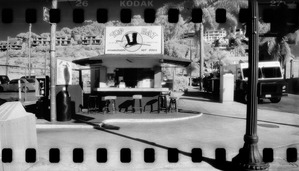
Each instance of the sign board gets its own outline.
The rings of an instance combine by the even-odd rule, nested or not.
[[[105,54],[162,54],[162,30],[161,26],[124,26],[122,27],[106,27],[105,38]]]
[[[49,10],[50,12],[49,8],[45,7],[43,7],[43,20],[46,22],[50,23],[50,17]]]
[[[71,85],[72,83],[72,62],[67,61],[59,59],[57,59],[57,81],[56,85]]]

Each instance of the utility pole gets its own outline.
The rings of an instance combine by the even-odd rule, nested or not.
[[[204,24],[200,23],[200,31],[199,36],[200,46],[199,50],[200,48],[199,52],[200,56],[200,75],[199,73],[200,79],[200,91],[203,91],[203,82],[204,66],[204,38],[203,25]]]
[[[190,38],[190,48],[189,48],[190,61],[192,62],[192,38]],[[189,78],[189,86],[191,86],[192,85],[192,73],[190,72],[190,78]],[[191,71],[191,70],[190,71]]]
[[[247,28],[248,33],[250,33],[249,40],[249,73],[250,71],[248,82],[248,98],[247,107],[246,128],[246,132],[244,136],[244,145],[237,156],[233,158],[233,162],[239,167],[238,170],[255,171],[265,171],[269,169],[269,164],[263,162],[263,159],[258,149],[257,123],[257,87],[259,52],[258,53],[259,45],[259,40],[258,21],[259,17],[258,12],[258,0],[249,0],[249,7],[250,19],[247,23],[248,27]]]
[[[29,23],[29,33],[28,44],[29,48],[28,59],[29,75],[28,73],[30,79],[31,75],[31,31],[32,25],[33,24]]]
[[[8,71],[9,59],[9,54],[10,46],[9,41],[10,37],[8,35],[7,40],[7,46],[6,59],[6,77],[8,75]]]
[[[51,122],[55,122],[57,121],[56,112],[56,58],[55,54],[56,48],[56,23],[51,23],[51,36],[50,55],[50,79],[51,77],[50,86],[50,93],[51,91],[50,100],[50,106]],[[52,9],[57,9],[57,0],[52,0]]]

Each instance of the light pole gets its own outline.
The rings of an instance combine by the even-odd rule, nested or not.
[[[204,66],[204,40],[203,25],[204,24],[200,23],[200,31],[199,35],[200,47],[200,83],[199,81],[200,85],[200,91],[203,91],[203,82]]]
[[[197,53],[199,56],[200,60],[200,64],[199,77],[200,77],[199,88],[200,91],[203,91],[203,84],[202,79],[203,81],[204,65],[204,41],[203,24],[201,23],[197,24],[196,25],[196,30],[198,30],[197,33],[198,40],[197,45]]]
[[[186,33],[183,35],[183,39],[190,39],[189,50],[190,61],[192,61],[192,38],[194,38],[195,34],[196,33],[192,32],[190,33]],[[190,71],[189,85],[190,87],[192,83],[190,82],[192,82],[191,73]]]
[[[8,77],[8,73],[9,61],[9,55],[10,45],[9,41],[10,37],[8,35],[7,40],[7,45],[6,43],[7,47],[6,58],[6,74]]]
[[[244,140],[245,142],[243,148],[239,152],[237,156],[233,158],[233,162],[240,168],[237,170],[255,171],[259,170],[260,171],[264,170],[268,170],[269,164],[263,162],[263,159],[258,149],[257,123],[257,85],[258,65],[259,55],[258,51],[259,45],[258,40],[259,42],[258,19],[258,4],[257,0],[249,0],[249,7],[250,19],[248,22],[247,32],[250,33],[249,42],[249,71],[250,73],[248,81],[248,98],[247,107],[246,128],[246,132],[244,136]]]
[[[28,55],[28,60],[29,74],[29,79],[31,76],[31,31],[32,25],[33,24],[29,23],[29,33],[28,44],[29,48],[28,46],[29,50]]]

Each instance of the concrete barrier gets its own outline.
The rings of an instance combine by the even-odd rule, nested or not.
[[[0,106],[0,150],[0,158],[2,155],[2,149],[7,148],[12,149],[12,163],[2,163],[2,157],[0,163],[1,162],[0,166],[3,171],[25,170],[32,166],[35,163],[27,163],[25,160],[25,152],[27,148],[32,148],[36,149],[36,155],[37,153],[37,144],[36,121],[35,114],[27,113],[24,108],[20,102],[7,102]],[[38,159],[38,154],[35,158]]]
[[[234,99],[234,75],[229,73],[225,73],[227,74],[222,75],[220,79],[220,102],[232,102]]]

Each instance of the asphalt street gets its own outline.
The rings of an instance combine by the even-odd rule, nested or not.
[[[92,170],[97,167],[106,170],[136,170],[198,170],[199,168],[205,170],[223,170],[215,165],[215,148],[225,148],[226,152],[226,160],[229,161],[238,153],[239,148],[241,148],[244,142],[242,138],[245,132],[245,119],[234,119],[227,117],[204,115],[198,118],[183,121],[160,123],[113,123],[121,128],[117,131],[98,128],[92,129],[41,129],[37,131],[39,154],[41,162],[35,164],[29,170],[37,170],[44,169],[45,165],[54,166],[48,162],[50,148],[57,148],[61,149],[61,164],[57,164],[54,170]],[[285,156],[285,149],[288,147],[299,147],[298,142],[298,128],[280,125],[276,125],[276,127],[258,127],[259,141],[259,147],[261,152],[263,148],[273,148],[275,152],[274,157],[276,161],[284,160]],[[79,165],[72,161],[72,152],[74,148],[80,148],[84,149],[84,162]],[[143,159],[143,153],[145,148],[153,148],[155,151],[155,163],[145,163]],[[96,152],[98,148],[106,148],[108,153],[108,158],[107,163],[97,163],[96,158]],[[171,148],[177,148],[179,151],[179,161],[176,163],[168,163],[167,150]],[[191,152],[193,148],[201,148],[203,153],[203,162],[199,163],[193,163],[191,157]],[[123,147],[131,149],[131,162],[127,163],[120,162],[120,151]],[[283,166],[283,168],[292,171],[299,168],[290,165]],[[277,136],[273,136],[273,132],[276,132]],[[275,171],[280,169],[274,168]]]

